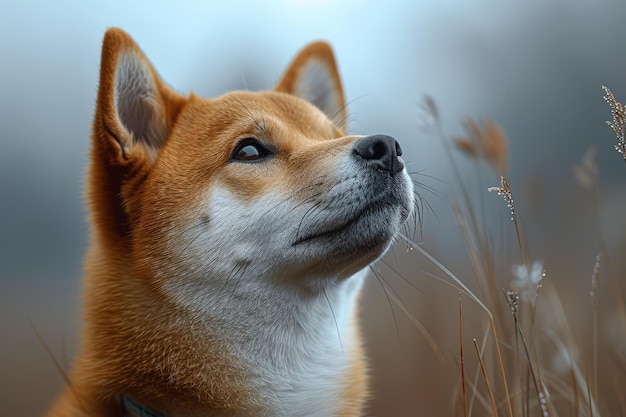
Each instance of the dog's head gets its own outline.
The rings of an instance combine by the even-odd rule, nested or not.
[[[412,185],[402,161],[400,145],[390,136],[345,136],[346,113],[344,97],[332,50],[323,42],[310,44],[298,55],[275,88],[265,92],[235,91],[214,99],[204,99],[192,94],[186,98],[168,88],[130,37],[120,30],[110,29],[105,36],[93,140],[89,195],[95,226],[95,236],[109,248],[114,248],[136,274],[161,287],[187,288],[186,294],[196,293],[197,289],[227,284],[234,277],[285,282],[289,285],[308,287],[321,279],[347,277],[383,255],[412,211]]]
[[[326,43],[314,43],[300,52],[273,91],[260,92],[235,91],[213,99],[180,95],[167,87],[129,35],[113,28],[105,33],[88,182],[88,195],[93,227],[85,284],[86,327],[74,383],[83,398],[106,399],[111,407],[120,407],[116,399],[124,394],[171,415],[285,415],[357,415],[366,392],[364,365],[354,321],[354,307],[362,278],[346,279],[384,254],[413,208],[413,190],[396,141],[389,136],[345,136],[346,110],[341,83],[331,49]]]

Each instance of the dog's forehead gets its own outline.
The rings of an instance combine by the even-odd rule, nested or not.
[[[343,136],[342,131],[318,108],[306,101],[290,94],[271,91],[256,92],[236,91],[211,100],[212,106],[209,116],[213,122],[226,128],[231,131],[241,130],[262,136],[267,140],[273,140],[280,141],[281,137],[294,134],[312,139],[325,139]]]

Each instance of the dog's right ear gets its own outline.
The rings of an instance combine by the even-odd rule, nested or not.
[[[149,171],[161,148],[165,143],[180,112],[187,100],[166,86],[141,50],[128,34],[116,27],[106,31],[103,43],[96,113],[93,124],[89,195],[96,222],[106,228],[115,225],[118,229],[116,235],[127,235],[133,208],[133,200],[139,186]]]
[[[120,160],[126,159],[133,153],[145,153],[147,157],[153,160],[169,135],[172,126],[185,99],[166,86],[141,50],[129,35],[117,28],[112,28],[106,32],[103,43],[95,127],[96,133],[106,137],[100,139],[115,141],[111,144],[118,147],[118,156]]]

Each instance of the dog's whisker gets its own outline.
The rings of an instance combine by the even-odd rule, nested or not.
[[[44,349],[46,353],[53,363],[56,369],[61,375],[66,385],[72,394],[75,399],[77,403],[78,409],[82,411],[87,416],[87,408],[84,406],[83,399],[80,397],[76,388],[72,382],[70,377],[64,368],[59,361],[47,342],[46,341],[33,322],[29,318],[28,322],[37,339]]]
[[[310,189],[316,189],[323,186],[325,184],[324,181],[320,181],[328,177],[325,175],[321,175],[316,178],[321,180],[311,185],[309,185],[301,188],[294,193],[295,196],[302,194],[306,191]],[[317,192],[310,195],[302,201],[297,204],[293,207],[295,209],[316,200],[316,199],[323,194],[321,192]],[[294,197],[288,196],[282,200],[268,208],[264,214],[270,213],[281,205],[284,204],[291,203]]]
[[[191,246],[193,244],[205,233],[205,228],[201,226],[204,224],[200,224],[193,227],[192,227],[181,233],[178,237],[178,238],[182,237],[182,235],[187,233],[197,227],[202,227],[195,235],[192,239],[190,239],[180,252],[177,255],[176,259],[180,259],[182,256]]]
[[[238,275],[237,279],[229,296],[228,300],[227,305],[231,305],[232,298],[237,290],[240,283],[249,265],[249,262],[245,262],[237,275]]]
[[[245,267],[246,267],[247,262],[245,261],[239,260],[241,261],[236,261],[230,272],[222,285],[221,290],[222,290],[229,284],[232,279],[243,272]]]
[[[390,311],[392,315],[397,336],[398,340],[401,341],[399,328],[397,318],[386,287],[383,282],[385,282],[377,268],[373,264],[368,266],[370,270],[383,291]]]
[[[393,272],[406,283],[414,289],[420,293],[422,293],[422,291],[412,282],[407,278],[400,272],[390,264],[383,259],[382,258],[377,262],[379,262],[383,264],[389,269]]]
[[[314,215],[310,220],[311,223],[313,223],[317,220],[318,216],[322,215],[325,209],[329,207],[332,203],[334,199],[329,199],[331,200],[318,201],[309,208],[303,215],[300,220],[299,225],[297,229],[296,236],[299,237],[300,235],[300,230],[305,219],[308,216],[315,210]],[[332,193],[335,187],[339,186],[342,182],[333,183],[327,193],[327,195]],[[322,202],[326,202],[324,206],[322,206]]]
[[[436,197],[440,199],[442,199],[442,198],[439,192],[435,189],[423,183],[416,180],[412,180],[412,181],[414,185],[415,192],[417,192],[417,190],[422,190],[426,191]]]
[[[300,235],[300,231],[304,221],[308,214],[313,211],[317,209],[318,209],[321,204],[320,202],[316,202],[310,207],[307,210],[302,216],[300,219],[297,229],[296,228],[295,238],[296,242],[301,236]]]
[[[352,104],[356,101],[368,95],[364,94],[350,100],[343,105],[338,108],[335,112],[330,115],[330,119],[334,121],[338,126],[342,126],[347,130],[347,123],[352,114],[345,112],[348,106]],[[339,120],[336,120],[337,116],[342,113],[346,115]]]
[[[331,314],[333,318],[336,330],[338,339],[341,349],[342,353],[346,353],[344,351],[342,339],[341,334],[337,320],[334,310],[326,292],[325,288],[323,288],[322,291],[331,312]]]

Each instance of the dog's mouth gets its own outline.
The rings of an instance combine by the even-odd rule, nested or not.
[[[331,239],[341,234],[349,228],[358,222],[371,208],[369,208],[354,216],[343,223],[337,226],[326,229],[324,228],[302,235],[295,240],[292,244],[292,246],[296,246],[301,244],[307,242],[317,239],[322,239],[324,238]]]
[[[380,234],[380,227],[364,227],[360,228],[361,225],[372,224],[374,223],[378,225],[384,221],[385,217],[392,216],[402,205],[392,202],[387,199],[381,199],[368,204],[340,222],[335,222],[331,225],[320,225],[316,227],[310,227],[310,230],[298,235],[296,239],[292,242],[291,246],[294,247],[307,243],[312,243],[317,241],[324,242],[330,242],[339,239],[362,238],[368,234],[369,229],[378,229],[376,235]],[[393,233],[388,230],[387,233]]]

